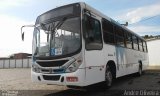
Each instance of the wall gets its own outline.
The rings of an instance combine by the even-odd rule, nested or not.
[[[6,59],[0,60],[0,69],[4,68],[2,69],[9,68],[30,68],[31,66],[31,62],[32,64],[31,60],[32,62],[31,58],[26,58],[28,59]]]
[[[152,41],[149,41],[147,42],[148,48],[149,62],[149,66],[160,66],[160,40],[156,40]]]

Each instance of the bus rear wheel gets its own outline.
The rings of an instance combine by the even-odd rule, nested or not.
[[[139,68],[137,74],[139,76],[143,75],[142,74],[142,65],[140,63]]]
[[[105,84],[107,88],[110,88],[112,84],[113,80],[113,75],[111,71],[109,66],[107,64],[106,68],[105,77]]]

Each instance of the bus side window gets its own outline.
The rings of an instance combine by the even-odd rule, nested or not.
[[[136,36],[134,35],[132,35],[133,42],[133,46],[135,50],[138,50],[138,40]]]
[[[146,41],[145,43],[146,47],[144,48],[146,48],[146,52],[148,52],[147,43]]]
[[[142,51],[143,51],[143,44],[142,46],[143,42],[140,38],[139,40],[139,50]]]
[[[132,50],[132,39],[131,34],[127,33],[129,34],[125,34],[127,35],[126,38],[126,44],[127,48],[131,48]]]
[[[115,37],[114,39],[115,35],[113,30],[113,26],[111,22],[107,20],[103,19],[102,22],[103,35],[104,41],[105,43],[114,44],[115,44]]]
[[[146,43],[146,52],[148,52],[147,43],[148,42],[144,42]]]
[[[148,52],[146,43],[147,42],[143,41],[143,50],[144,52]]]
[[[138,49],[140,52],[140,47],[139,43],[140,41],[138,37],[137,36],[137,41]]]
[[[87,15],[84,15],[84,24],[83,22],[84,26],[83,25],[84,29],[84,35],[86,43],[86,49],[89,50],[98,50],[102,49],[102,40],[101,29],[100,22],[97,20]]]
[[[117,26],[115,26],[116,38],[116,42],[118,46],[120,46],[125,47],[124,38],[124,31],[122,30],[123,29]]]

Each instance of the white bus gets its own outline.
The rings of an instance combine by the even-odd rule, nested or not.
[[[119,77],[137,72],[140,76],[142,73],[142,71],[146,69],[148,65],[148,57],[146,41],[142,38],[124,26],[121,25],[112,19],[104,15],[95,9],[84,3],[80,2],[59,7],[49,11],[37,17],[34,27],[33,38],[33,45],[32,56],[33,62],[31,69],[31,73],[32,81],[35,82],[50,84],[54,84],[70,86],[86,86],[94,84],[101,82],[105,82],[103,86],[111,86],[113,79]],[[22,39],[24,38],[24,34],[22,31]]]

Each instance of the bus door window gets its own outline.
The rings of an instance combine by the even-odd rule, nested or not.
[[[89,15],[84,15],[84,24],[83,22],[84,26],[84,35],[86,43],[86,49],[89,50],[98,50],[102,49],[102,42],[101,31],[100,22],[92,17],[88,16]]]

